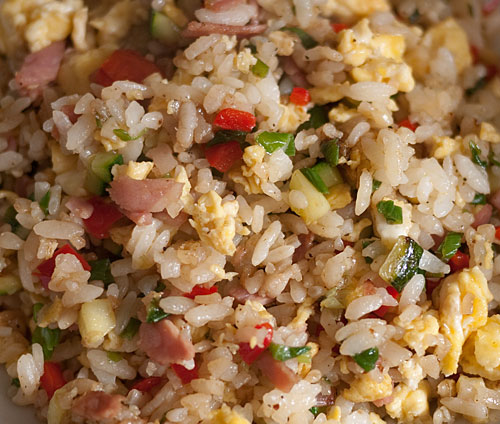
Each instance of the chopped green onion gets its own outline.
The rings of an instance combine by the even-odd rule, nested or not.
[[[377,208],[378,212],[382,214],[385,218],[387,223],[392,224],[402,224],[403,220],[402,207],[395,205],[391,199],[386,201],[381,201],[377,204]]]
[[[257,61],[256,64],[252,66],[251,70],[253,74],[260,78],[265,78],[267,75],[269,70],[269,66],[267,65],[259,59],[257,57]]]
[[[246,136],[248,133],[243,131],[233,130],[218,130],[215,134],[213,139],[209,141],[206,145],[208,147],[218,144],[225,143],[231,141],[237,141],[241,144],[245,142]]]
[[[10,225],[12,230],[12,232],[16,232],[16,230],[20,227],[20,223],[16,220],[17,212],[13,206],[11,204],[6,210],[3,218],[4,222]]]
[[[107,352],[107,358],[113,362],[118,362],[123,359],[122,355],[118,352]]]
[[[295,358],[308,352],[311,350],[311,346],[291,347],[274,343],[269,344],[269,350],[274,359],[281,361],[285,361],[290,359]]]
[[[322,106],[317,105],[307,111],[310,115],[309,120],[303,123],[298,127],[297,132],[304,130],[313,128],[316,129],[320,127],[329,121],[328,114]]]
[[[47,214],[48,216],[48,207],[51,195],[50,190],[48,190],[39,202],[40,207],[46,216]]]
[[[380,188],[380,187],[382,183],[381,181],[374,179],[372,181],[372,193]]]
[[[379,270],[380,277],[393,286],[399,293],[415,274],[424,272],[418,266],[424,250],[410,237],[400,236],[382,265]]]
[[[15,385],[14,386],[19,388],[20,386],[20,382],[19,378],[13,378],[11,381],[11,385]]]
[[[115,135],[123,141],[131,141],[136,140],[143,136],[145,132],[145,130],[140,132],[136,137],[132,137],[126,130],[120,129],[114,129],[113,132]]]
[[[146,321],[149,323],[155,323],[160,321],[164,319],[170,315],[164,311],[159,305],[160,298],[155,298],[153,299],[152,299],[147,310],[147,314]]]
[[[357,364],[366,371],[370,371],[375,368],[375,365],[379,357],[379,351],[377,347],[373,347],[375,348],[370,348],[363,351],[359,353],[354,355],[353,357]]]
[[[59,328],[53,329],[40,327],[36,327],[36,328],[32,335],[32,344],[37,343],[41,345],[43,350],[44,357],[47,361],[50,359],[56,346],[58,345],[60,338],[60,333],[61,333]]]
[[[317,417],[320,413],[325,413],[325,415],[327,411],[327,407],[325,406],[323,406],[319,407],[316,406],[312,407],[308,410],[315,416],[313,417]]]
[[[256,139],[257,143],[261,145],[265,149],[267,153],[272,153],[281,148],[284,148],[285,153],[290,156],[293,156],[295,153],[294,136],[288,133],[277,133],[265,131],[257,135]]]
[[[318,42],[302,29],[295,27],[284,27],[280,29],[282,30],[280,31],[287,31],[292,32],[298,36],[302,43],[305,49],[310,49],[317,46]]]
[[[467,96],[471,96],[480,89],[484,87],[486,85],[487,79],[486,77],[483,77],[478,80],[477,81],[474,86],[469,88],[465,90],[465,92]]]
[[[156,292],[163,292],[165,290],[166,286],[163,282],[162,283],[161,281],[157,283],[157,285],[154,290]]]
[[[488,159],[490,163],[490,165],[497,166],[495,167],[500,167],[500,161],[496,160],[492,151],[491,150],[488,156]]]
[[[297,360],[299,364],[300,363],[310,364],[312,360],[310,351],[307,352],[301,355],[297,356]]]
[[[326,194],[329,192],[328,188],[317,172],[312,168],[305,168],[301,169],[302,174],[311,182],[311,183],[318,191],[324,194]]]
[[[328,163],[320,161],[311,168],[316,171],[328,188],[343,183],[343,179],[337,167],[328,165]]]
[[[362,249],[366,248],[368,246],[374,242],[374,240],[366,240],[362,242]],[[369,257],[370,256],[365,256],[364,258],[366,263],[369,264],[373,263],[373,258]]]
[[[469,146],[471,151],[472,161],[476,164],[484,168],[486,168],[487,164],[488,163],[480,158],[481,150],[473,141],[469,141]]]
[[[476,193],[474,198],[471,203],[471,204],[478,205],[483,205],[487,203],[487,199],[485,194],[477,193]]]
[[[334,139],[326,142],[322,147],[322,152],[325,157],[326,161],[332,166],[334,166],[338,165],[339,159],[339,146],[338,142],[339,140],[340,139],[336,138]]]
[[[43,308],[44,304],[42,303],[35,303],[33,306],[32,313],[33,311],[33,319],[36,324],[38,321],[38,315],[39,311]]]
[[[91,270],[90,281],[98,280],[103,281],[105,287],[114,282],[114,279],[111,273],[110,266],[111,261],[108,258],[89,261],[89,265],[91,266]]]
[[[100,129],[102,128],[103,124],[101,119],[99,118],[101,117],[96,116],[95,119],[97,128]]]
[[[113,152],[97,153],[91,163],[91,169],[94,174],[100,179],[106,183],[110,183],[113,178],[111,170],[114,165],[121,165],[124,163],[122,155]]]
[[[439,252],[443,260],[448,261],[452,257],[453,257],[460,247],[463,234],[454,232],[449,232],[444,239],[437,249],[437,252]]]
[[[134,317],[131,317],[127,325],[120,335],[121,337],[129,340],[133,339],[133,338],[137,333],[141,324],[141,321]]]

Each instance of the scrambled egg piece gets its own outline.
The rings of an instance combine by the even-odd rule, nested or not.
[[[495,315],[488,318],[486,325],[478,329],[466,342],[463,348],[462,356],[460,360],[460,364],[466,373],[471,374],[478,375],[493,381],[500,381],[500,315]]]
[[[343,54],[345,63],[354,67],[350,72],[353,79],[358,82],[367,81],[374,81],[388,83],[392,83],[399,91],[408,92],[412,90],[415,84],[410,67],[404,62],[403,57],[406,47],[405,38],[401,35],[375,34],[370,30],[368,19],[363,19],[352,28],[341,32],[338,51]]]
[[[294,48],[295,42],[296,40],[294,36],[285,31],[274,31],[269,34],[269,40],[276,46],[277,50],[277,54],[280,56],[288,56],[292,55]]]
[[[237,70],[247,75],[250,71],[251,67],[257,63],[257,59],[251,52],[250,48],[245,48],[240,52],[238,53],[234,60],[234,64]]]
[[[348,121],[354,117],[358,115],[357,110],[353,108],[350,108],[341,103],[338,106],[334,107],[329,111],[328,115],[330,121],[344,123]]]
[[[236,233],[236,224],[235,220],[238,210],[238,203],[236,200],[222,203],[222,198],[214,191],[210,191],[199,198],[198,202],[194,204],[192,216],[194,218],[189,220],[193,228],[195,228],[201,240],[207,243],[223,254],[229,255],[233,255],[236,249],[233,240]]]
[[[228,405],[224,404],[221,408],[211,413],[210,417],[207,421],[208,424],[250,424],[248,420],[230,408]]]
[[[397,240],[399,236],[408,236],[412,225],[412,207],[411,205],[400,200],[392,199],[388,197],[384,197],[383,201],[393,201],[395,206],[398,206],[402,208],[402,212],[403,222],[400,224],[389,224],[384,216],[378,212],[376,205],[372,205],[373,213],[375,218],[374,225],[375,232],[381,237],[382,242],[386,247],[391,248]]]
[[[289,133],[294,133],[300,125],[304,122],[308,121],[310,116],[307,112],[305,107],[291,103],[287,105],[279,105],[282,110],[282,114],[280,119],[278,123],[277,131]]]
[[[327,0],[322,6],[322,12],[327,16],[339,16],[345,19],[350,19],[358,17],[371,15],[373,13],[377,12],[390,11],[390,6],[388,0]]]
[[[408,324],[404,323],[397,316],[394,320],[394,323],[406,330],[403,339],[407,346],[416,351],[418,355],[423,356],[428,348],[436,343],[435,339],[439,332],[439,323],[437,311],[431,310],[424,313],[416,318]]]
[[[451,344],[450,348],[441,363],[442,372],[447,376],[456,373],[460,356],[462,352],[462,347],[471,333],[486,324],[488,315],[488,303],[493,297],[488,287],[486,278],[477,266],[451,275],[444,280],[440,292],[440,307],[439,311],[440,323],[440,331]],[[471,313],[463,313],[464,305],[467,309],[470,303]]]
[[[344,398],[353,402],[370,402],[390,396],[393,390],[392,379],[388,374],[385,374],[381,382],[377,382],[372,379],[369,373],[365,373],[356,377],[349,388],[344,390],[342,394]]]
[[[421,381],[417,389],[412,391],[408,386],[403,383],[399,384],[393,391],[393,401],[386,405],[386,412],[392,417],[402,423],[413,423],[416,418],[427,418],[429,415],[429,409],[428,398],[430,391],[430,385],[425,381]]]
[[[433,146],[433,151],[432,155],[437,159],[440,160],[457,152],[460,150],[460,138],[454,139],[450,137],[446,136],[437,136],[433,135],[432,139],[434,143]]]
[[[154,163],[149,161],[139,162],[131,161],[126,165],[114,165],[111,172],[115,178],[119,176],[125,175],[133,179],[138,180],[144,180],[147,176],[154,166]]]
[[[31,51],[38,51],[56,41],[63,40],[71,34],[73,26],[72,21],[75,13],[83,7],[83,0],[65,0],[61,1],[49,0],[6,0],[1,8],[2,20],[1,27],[0,48],[2,52],[11,53],[22,46],[23,42],[27,42]]]
[[[312,306],[314,302],[313,303],[313,299],[308,297],[299,307],[297,310],[296,316],[293,319],[287,326],[293,329],[302,329],[306,327],[306,323],[307,321],[314,311]]]
[[[479,136],[482,140],[493,143],[500,143],[500,134],[496,128],[491,124],[486,122],[482,122],[480,127],[480,131]]]
[[[312,102],[319,104],[333,103],[341,100],[344,96],[344,87],[349,86],[348,82],[341,83],[343,84],[335,83],[327,87],[313,87],[309,89],[310,94]]]

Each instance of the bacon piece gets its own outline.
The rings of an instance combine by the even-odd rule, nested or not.
[[[182,36],[188,38],[196,38],[202,36],[213,34],[218,34],[235,35],[239,37],[247,37],[263,33],[267,29],[267,25],[263,24],[255,24],[240,26],[227,25],[208,23],[202,23],[195,21],[191,21],[182,33]]]
[[[479,211],[475,213],[474,218],[474,222],[472,223],[472,227],[476,229],[478,226],[489,223],[490,220],[492,215],[493,209],[492,205],[490,204],[484,204]]]
[[[112,200],[119,206],[126,211],[134,213],[155,212],[162,212],[168,205],[177,201],[181,196],[183,184],[176,182],[171,179],[158,179],[136,180],[126,176],[119,176],[110,183],[109,193]]]
[[[39,51],[26,56],[20,70],[15,74],[15,79],[19,86],[21,93],[28,94],[32,97],[36,97],[41,94],[45,87],[56,79],[65,48],[65,41],[58,41]]]
[[[303,259],[304,259],[305,255],[312,245],[314,240],[314,233],[310,232],[306,234],[299,234],[298,237],[300,242],[301,242],[300,246],[295,249],[292,259],[293,263],[295,263]]]
[[[139,344],[140,348],[154,361],[162,365],[167,365],[171,363],[178,363],[189,360],[194,358],[195,352],[193,344],[182,335],[177,327],[169,319],[164,319],[156,323],[142,323],[139,330],[140,339]]]
[[[277,389],[288,393],[299,380],[299,378],[285,363],[275,360],[269,352],[265,351],[257,360],[256,363],[262,372],[272,383]]]
[[[125,399],[123,396],[115,394],[110,394],[99,391],[92,391],[86,393],[82,396],[74,401],[72,409],[73,413],[89,420],[93,420],[98,421],[111,419],[117,416],[123,407],[122,403]]]

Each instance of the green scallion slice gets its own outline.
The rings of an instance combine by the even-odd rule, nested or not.
[[[112,179],[111,169],[115,165],[123,165],[123,156],[119,154],[113,152],[97,153],[91,163],[91,169],[94,174],[100,179],[106,183],[109,183]]]
[[[480,154],[481,156],[481,150],[477,145],[477,144],[470,140],[469,145],[471,152],[472,161],[476,164],[484,168],[488,167],[487,166],[487,162],[481,159]]]
[[[307,111],[310,115],[309,120],[303,123],[298,127],[297,132],[308,129],[312,128],[316,129],[320,127],[329,121],[328,115],[325,109],[321,106],[317,105]]]
[[[317,46],[319,44],[316,40],[303,30],[299,28],[295,27],[284,27],[280,29],[282,30],[280,31],[287,31],[292,32],[298,36],[301,41],[301,42],[305,49],[310,49]]]
[[[377,347],[373,347],[375,348],[370,348],[363,351],[353,356],[354,359],[357,364],[366,371],[370,371],[375,368],[376,363],[379,357],[379,351]]]
[[[403,220],[402,207],[395,205],[392,200],[388,200],[384,201],[380,201],[377,205],[378,212],[382,214],[385,218],[387,223],[392,224],[402,224]]]
[[[480,193],[476,193],[472,201],[471,200],[471,204],[476,205],[483,205],[487,203],[487,199],[485,194]]]
[[[452,257],[453,257],[460,247],[463,234],[455,232],[449,232],[439,246],[437,250],[440,254],[443,260],[448,261]]]
[[[269,66],[267,65],[259,59],[257,57],[257,61],[256,64],[252,66],[251,70],[253,74],[260,78],[265,78],[267,75],[269,71]]]
[[[40,207],[46,216],[47,214],[48,216],[48,207],[51,194],[49,189],[45,194],[40,200],[39,203]]]
[[[339,145],[338,143],[339,139],[337,138],[326,142],[322,147],[322,152],[325,157],[326,161],[332,166],[334,166],[338,165],[339,159]]]
[[[89,265],[91,266],[91,270],[90,281],[98,280],[103,281],[105,287],[114,282],[114,279],[111,273],[110,266],[111,261],[108,258],[89,261]]]
[[[269,344],[269,350],[274,359],[281,361],[285,361],[290,359],[295,358],[308,352],[312,349],[309,346],[291,347],[284,345],[273,343]]]
[[[131,317],[127,325],[120,335],[123,338],[130,340],[136,335],[139,329],[141,322],[141,321],[134,317]]]
[[[47,327],[36,327],[32,335],[32,343],[37,343],[41,345],[43,350],[44,357],[47,361],[50,359],[56,346],[59,344],[61,330],[57,328],[55,329],[51,329]]]
[[[256,142],[261,145],[265,149],[267,153],[272,153],[281,148],[283,148],[286,154],[292,157],[295,153],[294,136],[288,133],[277,133],[265,131],[257,135]]]
[[[302,174],[311,182],[311,184],[321,193],[326,194],[329,192],[328,188],[317,172],[314,169],[310,168],[305,168],[301,169]]]
[[[155,323],[160,321],[168,317],[170,315],[164,311],[159,305],[160,298],[155,298],[153,299],[152,299],[148,307],[147,312],[146,322],[151,323]]]

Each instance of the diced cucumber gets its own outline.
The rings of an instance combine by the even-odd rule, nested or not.
[[[105,194],[106,183],[102,180],[89,168],[85,182],[85,189],[91,193],[96,195],[101,196]]]
[[[91,163],[91,169],[94,174],[100,179],[106,183],[109,183],[112,179],[111,169],[115,164],[122,165],[123,163],[123,158],[121,154],[117,154],[112,152],[97,153]]]
[[[165,44],[170,45],[176,44],[179,40],[180,36],[180,29],[169,17],[162,13],[157,11],[152,11],[150,31],[152,36],[160,41]]]
[[[304,209],[292,208],[293,211],[303,218],[307,225],[308,224],[314,222],[326,214],[330,210],[330,206],[324,195],[319,192],[300,170],[296,170],[292,175],[290,183],[290,190],[297,190],[303,193],[306,197],[308,204]]]
[[[415,274],[424,272],[417,267],[423,253],[423,249],[412,239],[406,236],[399,236],[396,242],[379,271],[380,277],[389,283],[400,293],[405,286]]]
[[[7,275],[3,276],[0,276],[0,296],[7,295],[11,295],[22,289],[22,285],[20,280],[17,276],[13,275]]]
[[[343,179],[337,167],[331,167],[328,163],[324,162],[319,162],[311,168],[316,171],[326,185],[329,188],[335,185],[343,183]]]

